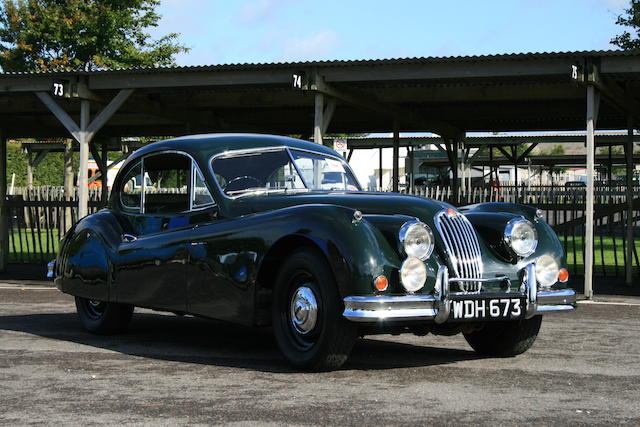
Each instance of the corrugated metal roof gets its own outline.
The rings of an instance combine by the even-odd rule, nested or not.
[[[68,75],[84,75],[114,73],[145,73],[214,71],[264,69],[302,67],[306,68],[313,67],[342,67],[368,65],[379,66],[401,64],[422,64],[446,62],[482,62],[539,59],[555,59],[569,57],[604,57],[627,56],[640,56],[640,50],[593,50],[591,51],[547,52],[516,53],[470,56],[444,56],[422,57],[378,59],[342,60],[307,61],[299,62],[247,63],[237,63],[210,65],[151,67],[128,68],[88,71],[52,71],[16,72],[2,72],[0,76],[40,75],[44,76],[53,75],[57,76]]]

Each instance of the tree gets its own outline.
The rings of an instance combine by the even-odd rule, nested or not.
[[[619,15],[615,24],[630,28],[630,32],[625,30],[622,34],[615,37],[609,42],[625,50],[640,49],[640,0],[631,0],[629,8],[625,10],[624,14]]]
[[[151,27],[157,27],[161,16],[154,12],[160,0],[4,0],[0,10],[0,65],[4,71],[34,71],[85,70],[130,67],[144,67],[174,65],[174,55],[189,50],[177,42],[178,34],[172,32],[154,41],[146,31]]]

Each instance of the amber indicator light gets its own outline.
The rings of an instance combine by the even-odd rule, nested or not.
[[[564,269],[560,269],[559,273],[558,278],[560,282],[567,282],[569,277],[569,273],[567,269],[563,268]]]
[[[377,291],[385,291],[388,287],[388,282],[387,278],[383,275],[377,277],[374,281],[374,285]]]
[[[447,211],[446,211],[449,216],[453,216],[457,215],[457,211],[453,210],[455,209],[449,208],[448,207]]]

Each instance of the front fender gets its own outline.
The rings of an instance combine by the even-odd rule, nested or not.
[[[553,256],[558,261],[561,268],[566,268],[566,256],[561,243],[556,233],[544,219],[537,216],[535,207],[520,204],[491,202],[467,206],[460,209],[474,226],[485,242],[497,256],[503,258],[505,254],[501,252],[504,227],[510,219],[521,216],[530,221],[536,229],[538,236],[538,246],[533,254],[523,259],[517,261],[518,265],[525,265],[545,254]],[[565,287],[565,284],[557,284],[558,288]]]

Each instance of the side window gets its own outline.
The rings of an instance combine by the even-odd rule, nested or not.
[[[190,207],[189,195],[191,164],[191,160],[186,156],[175,153],[165,153],[144,158],[144,175],[145,179],[144,194],[144,213],[176,213],[188,211]]]
[[[214,201],[198,168],[194,165],[192,169],[192,174],[194,178],[194,185],[192,205],[194,208],[201,207],[214,204]]]
[[[123,181],[122,187],[120,191],[120,197],[123,207],[129,210],[134,210],[139,211],[141,204],[142,182],[142,166],[139,161],[135,166],[132,167],[126,175]]]

